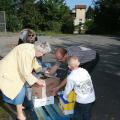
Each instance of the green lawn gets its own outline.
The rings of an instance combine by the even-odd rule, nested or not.
[[[9,120],[9,116],[7,112],[1,107],[0,108],[0,120]]]
[[[11,114],[11,113],[9,113],[9,110],[6,103],[6,104],[2,101],[2,93],[0,92],[0,120],[9,120],[9,114]],[[9,114],[8,113],[9,113]]]

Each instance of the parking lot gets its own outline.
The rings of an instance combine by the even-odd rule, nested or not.
[[[92,115],[92,120],[120,120],[120,37],[116,36],[112,36],[106,35],[108,36],[88,35],[64,35],[66,36],[61,35],[59,36],[39,36],[39,40],[45,41],[49,41],[47,42],[51,43],[53,49],[59,46],[63,46],[66,47],[72,45],[80,45],[89,47],[96,50],[100,55],[100,60],[92,75],[93,83],[95,88],[96,96],[96,101],[93,108]],[[17,44],[18,38],[18,34],[10,34],[10,33],[6,35],[5,34],[3,35],[0,34],[0,56],[4,56]],[[52,53],[44,57],[45,62],[46,61],[54,61],[54,57]]]

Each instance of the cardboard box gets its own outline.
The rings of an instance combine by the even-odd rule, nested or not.
[[[50,97],[43,98],[41,99],[35,98],[31,101],[33,101],[34,108],[35,108],[48,105],[53,104],[54,104],[54,96],[50,96]]]
[[[32,86],[32,96],[33,96],[40,99],[42,98],[46,98],[47,97],[52,96],[52,90],[51,92],[52,88],[53,88],[58,86],[60,82],[59,79],[60,78],[55,77],[52,77],[44,79],[46,84],[46,87],[40,87]]]
[[[66,101],[63,97],[63,95],[62,93],[59,97],[59,106],[64,115],[67,115],[75,113],[74,112],[74,107],[75,101],[74,100],[71,102]],[[73,93],[72,92],[72,94],[73,94]]]
[[[60,82],[58,78],[54,77],[49,77],[51,78],[44,79],[46,83],[46,87],[38,87],[32,86],[32,98],[33,104],[35,108],[38,107],[45,106],[50,104],[54,104],[54,96],[52,96],[52,94],[51,89],[58,86],[59,82]]]

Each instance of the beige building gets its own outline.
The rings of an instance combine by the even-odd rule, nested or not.
[[[77,26],[81,23],[85,23],[85,19],[86,9],[86,5],[76,5],[74,9],[73,8],[72,13],[74,20],[74,26]]]

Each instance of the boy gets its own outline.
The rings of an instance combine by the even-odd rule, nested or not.
[[[91,78],[88,72],[84,69],[80,67],[79,68],[80,63],[77,57],[75,56],[71,56],[68,60],[68,67],[71,69],[71,73],[69,74],[67,78],[67,82],[64,93],[64,99],[68,99],[67,98],[70,92],[74,89],[74,90],[76,94],[76,101],[74,111],[73,120],[90,120],[91,114],[91,110],[92,104],[95,100],[95,95],[93,86]]]

